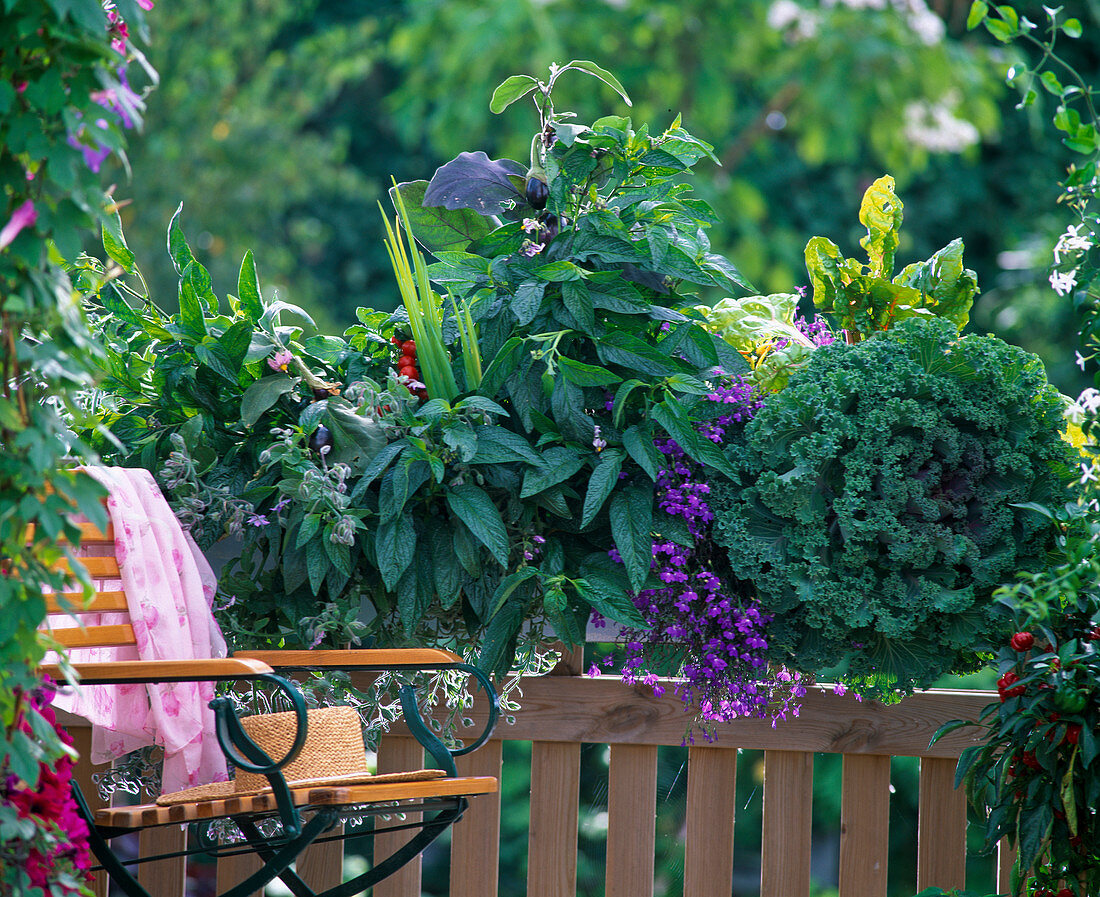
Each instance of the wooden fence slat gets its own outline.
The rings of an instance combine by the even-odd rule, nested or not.
[[[314,891],[321,891],[334,887],[342,883],[343,875],[344,841],[335,840],[311,845],[300,855],[295,864],[295,871]],[[335,837],[343,832],[343,824],[339,824],[321,837]]]
[[[885,897],[887,889],[887,865],[889,838],[890,757],[870,755],[843,755],[839,888],[840,897]]]
[[[732,889],[737,750],[693,746],[689,749],[687,791],[684,897],[709,897],[730,893]]]
[[[470,806],[461,820],[452,827],[450,897],[496,897],[498,890],[500,812],[500,791],[490,794],[470,798]],[[502,740],[491,740],[475,752],[457,759],[459,776],[493,776],[499,780],[502,772]]]
[[[813,754],[809,752],[768,750],[765,754],[761,867],[761,897],[810,897],[810,859],[812,811]]]
[[[423,768],[423,748],[415,739],[386,735],[381,738],[377,770],[379,774],[413,770]],[[421,897],[421,860],[419,856],[394,874],[375,885],[373,891],[374,897]],[[416,834],[415,829],[404,832],[378,835],[374,840],[374,852],[375,862],[382,860],[407,843]],[[379,827],[396,824],[396,821],[377,819],[375,824]],[[423,814],[408,813],[406,822],[417,821]]]
[[[935,690],[908,695],[905,700],[888,706],[874,701],[857,702],[851,693],[841,696],[824,687],[813,687],[803,699],[799,717],[773,730],[770,720],[744,717],[714,726],[720,744],[734,744],[744,749],[957,758],[965,748],[981,743],[982,729],[970,726],[950,733],[929,748],[929,739],[947,719],[976,719],[991,698],[988,692]],[[617,677],[544,676],[522,678],[522,710],[507,731],[507,740],[681,746],[685,722],[682,702],[676,695],[676,680],[659,680],[666,693],[657,698],[647,686],[623,684]],[[479,732],[487,717],[487,702],[479,694],[469,715],[475,723],[466,733]]]
[[[1011,893],[1011,871],[1015,862],[1016,852],[1010,844],[1007,837],[998,842],[997,855],[997,893]]]
[[[966,807],[965,792],[954,789],[954,779],[957,762],[953,759],[937,758],[922,758],[920,765],[918,824],[918,842],[917,891],[935,886],[946,890],[965,887],[966,843]]]
[[[139,883],[151,894],[161,897],[183,897],[186,891],[186,858],[181,856],[138,865],[136,875]],[[187,829],[173,825],[143,830],[139,835],[139,855],[143,857],[168,852],[174,852],[182,850],[186,847]]]
[[[530,813],[527,888],[528,897],[576,897],[581,744],[536,742],[532,744]]]
[[[656,797],[658,751],[656,746],[642,745],[611,745],[610,753],[606,879],[605,897],[652,897],[654,886]]]

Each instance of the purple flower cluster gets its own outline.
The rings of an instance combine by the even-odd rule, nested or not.
[[[721,556],[711,543],[710,532],[713,514],[707,502],[709,490],[703,469],[689,458],[673,439],[665,438],[655,444],[666,460],[657,480],[657,506],[668,515],[682,519],[694,543],[689,547],[661,537],[654,541],[652,568],[664,586],[643,591],[632,597],[635,605],[653,628],[647,631],[627,631],[622,676],[623,682],[656,685],[653,665],[673,652],[686,650],[682,681],[675,687],[676,694],[689,708],[697,708],[703,735],[710,739],[707,722],[727,721],[744,716],[779,720],[798,713],[797,700],[807,692],[798,673],[768,670],[765,629],[771,620],[749,589],[723,582],[716,571]],[[729,407],[727,413],[697,426],[700,433],[719,445],[725,441],[727,431],[750,420],[763,403],[759,394],[745,380],[730,378],[706,398]],[[613,549],[610,555],[618,561],[618,552]]]

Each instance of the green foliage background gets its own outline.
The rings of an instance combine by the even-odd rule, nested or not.
[[[1085,385],[1073,363],[1075,325],[1072,308],[1045,283],[1050,250],[1066,221],[1054,203],[1068,154],[1042,134],[1050,115],[1042,100],[1024,116],[1012,110],[1018,98],[999,80],[1014,52],[964,28],[969,0],[943,0],[935,5],[947,25],[943,44],[926,47],[893,10],[806,7],[823,15],[816,37],[798,42],[767,27],[771,3],[763,0],[621,0],[617,2],[515,0],[375,2],[371,0],[226,0],[218,4],[158,4],[150,58],[163,75],[163,87],[149,101],[147,134],[130,153],[133,176],[116,170],[127,233],[159,302],[172,305],[177,278],[162,244],[166,223],[182,198],[188,225],[219,289],[232,286],[242,252],[255,249],[264,281],[278,283],[284,299],[309,307],[325,331],[344,328],[358,305],[388,308],[397,303],[375,206],[393,174],[399,181],[429,176],[437,165],[466,148],[523,158],[535,116],[517,106],[498,119],[487,112],[490,88],[512,72],[544,71],[548,62],[587,57],[611,66],[637,103],[633,117],[662,128],[680,111],[689,129],[715,145],[724,167],[701,168],[700,190],[724,222],[710,234],[715,249],[730,256],[763,293],[807,283],[801,253],[809,235],[824,234],[843,247],[856,244],[855,212],[864,187],[886,170],[896,176],[907,206],[907,230],[899,258],[925,258],[954,237],[962,237],[982,290],[969,329],[996,333],[1043,356],[1053,381],[1068,394]],[[978,126],[983,141],[962,154],[931,154],[903,139],[903,107],[912,100],[937,100],[953,84],[962,96],[956,114]],[[614,95],[583,81],[563,85],[561,104],[591,118],[613,108]],[[1087,77],[1100,71],[1100,47],[1081,40],[1064,49]],[[505,843],[522,844],[522,805],[506,797]],[[1074,2],[1089,35],[1100,21],[1100,2]],[[584,893],[601,893],[602,883],[593,875]],[[1021,10],[1042,21],[1038,3]]]
[[[942,42],[928,44],[900,12],[802,3],[819,20],[815,35],[802,40],[768,25],[773,3],[762,0],[591,3],[584,0],[453,0],[449,2],[230,0],[218,4],[163,5],[157,11],[150,58],[163,74],[163,87],[149,101],[147,137],[131,152],[132,180],[118,170],[126,230],[150,277],[154,297],[171,304],[176,280],[160,236],[181,198],[190,231],[217,284],[232,284],[243,251],[256,249],[264,281],[279,284],[282,297],[314,311],[323,330],[348,325],[358,305],[389,309],[397,302],[375,207],[393,175],[399,180],[428,177],[437,165],[467,148],[524,159],[535,117],[523,103],[496,117],[487,112],[492,86],[515,72],[544,71],[549,62],[583,57],[609,63],[636,103],[633,118],[663,129],[679,111],[689,129],[715,146],[723,166],[700,165],[698,189],[723,220],[710,234],[715,250],[731,257],[761,292],[786,291],[807,282],[801,251],[813,233],[852,246],[859,195],[882,172],[894,174],[907,207],[907,232],[898,257],[921,258],[958,236],[983,290],[970,329],[996,332],[1044,356],[1053,379],[1066,393],[1084,386],[1073,364],[1071,313],[1046,286],[1045,269],[1057,232],[1063,229],[1053,181],[1069,154],[1042,134],[1048,114],[1043,98],[1024,116],[1013,109],[1018,97],[1000,80],[1016,52],[964,27],[969,0],[934,3],[946,27]],[[931,153],[905,137],[905,106],[946,96],[958,102],[953,114],[974,123],[983,139],[960,154]],[[622,108],[611,91],[582,79],[561,87],[560,104],[587,119]],[[1086,75],[1100,70],[1100,49],[1085,39],[1061,48]],[[1100,11],[1091,0],[1081,14],[1088,34]]]

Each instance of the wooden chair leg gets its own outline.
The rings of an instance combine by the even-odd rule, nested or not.
[[[162,897],[185,897],[186,891],[186,858],[181,856],[141,864],[137,867],[136,876],[140,884],[152,894]],[[166,826],[149,829],[140,833],[139,840],[139,855],[144,857],[162,853],[176,852],[185,849],[187,838],[187,829],[179,826]]]
[[[217,864],[217,893],[223,893],[255,872],[262,866],[262,861],[253,854],[247,853],[238,855],[219,858]],[[262,894],[258,893],[253,897],[262,897]]]

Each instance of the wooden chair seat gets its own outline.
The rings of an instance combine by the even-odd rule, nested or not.
[[[294,805],[306,809],[323,806],[336,807],[375,804],[385,802],[420,801],[495,793],[498,789],[497,779],[489,777],[459,777],[420,782],[399,782],[333,787],[291,788],[290,792]],[[95,825],[106,828],[130,830],[172,824],[179,824],[245,815],[273,814],[278,811],[274,794],[256,795],[165,806],[153,804],[101,809],[94,814]]]

